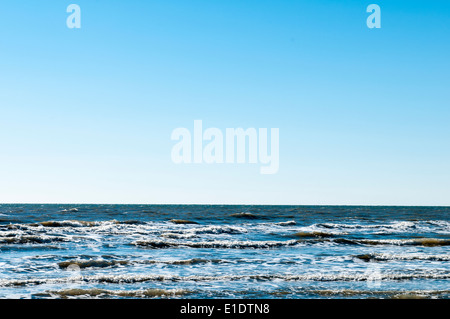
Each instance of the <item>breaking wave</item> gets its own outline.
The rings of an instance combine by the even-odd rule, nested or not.
[[[390,254],[384,253],[386,254],[365,254],[353,256],[358,259],[369,262],[376,261],[412,261],[416,260],[431,261],[450,261],[450,255],[446,254],[436,255],[414,254]]]
[[[90,268],[103,268],[119,266],[131,265],[135,265],[156,264],[179,265],[191,265],[211,263],[226,263],[229,261],[218,259],[214,259],[192,258],[193,259],[179,260],[111,260],[71,260],[58,263],[59,268],[63,269],[67,269],[73,265],[77,266],[81,269]]]
[[[223,248],[228,249],[244,249],[251,248],[255,249],[274,248],[292,246],[298,244],[298,241],[294,240],[286,241],[226,241],[193,242],[180,242],[157,240],[142,240],[132,243],[137,246],[142,247],[158,249],[159,248],[173,248],[178,247],[201,248],[214,248],[219,249]]]
[[[121,297],[136,298],[147,298],[164,297],[168,297],[181,296],[190,293],[189,291],[180,289],[167,290],[161,289],[131,290],[113,290],[97,289],[71,289],[56,291],[49,291],[48,294],[53,295],[64,298],[77,297],[103,297],[105,298],[113,296]]]
[[[224,275],[220,276],[196,275],[187,276],[167,275],[105,275],[83,276],[75,276],[63,278],[21,279],[0,279],[0,286],[4,287],[34,285],[73,283],[79,282],[88,283],[130,284],[134,283],[171,281],[172,282],[184,282],[235,281],[307,281],[335,282],[342,281],[373,281],[373,275],[365,273],[348,273],[330,274],[323,274],[319,273],[298,275],[269,274],[243,275]],[[445,280],[450,279],[450,272],[434,272],[423,271],[414,273],[383,273],[377,274],[376,280],[381,281],[399,281],[421,279],[426,279]]]

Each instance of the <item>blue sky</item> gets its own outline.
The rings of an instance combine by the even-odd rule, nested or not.
[[[168,203],[400,205],[450,205],[450,59],[450,1],[237,1],[196,0],[190,1],[36,1],[4,0],[0,7],[0,202],[39,203]],[[202,119],[205,127],[230,128],[280,128],[280,169],[276,175],[259,175],[259,165],[177,165],[171,162],[171,131],[178,127],[192,128],[195,119]],[[82,29],[66,28],[66,8],[71,2],[81,6]],[[371,2],[381,6],[382,29],[368,29],[366,8]]]

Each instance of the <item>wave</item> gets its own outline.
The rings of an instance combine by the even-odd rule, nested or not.
[[[156,264],[179,265],[191,265],[211,263],[225,263],[229,261],[218,259],[214,259],[192,258],[193,259],[181,260],[73,260],[61,262],[58,263],[59,268],[64,269],[71,269],[72,266],[76,266],[80,269],[93,268],[105,268],[119,266],[129,265]]]
[[[221,241],[195,242],[179,242],[156,240],[142,240],[132,243],[135,245],[141,247],[152,248],[156,249],[161,248],[190,247],[191,248],[212,248],[219,249],[223,248],[227,249],[242,249],[251,248],[255,249],[274,248],[292,246],[298,244],[298,241],[294,240],[286,241]]]
[[[105,298],[113,296],[121,297],[138,298],[170,297],[177,296],[185,295],[191,292],[190,291],[179,289],[168,290],[160,289],[133,290],[113,290],[97,289],[70,289],[58,291],[48,291],[49,294],[64,298],[77,297],[105,297]]]
[[[299,295],[297,294],[322,296],[333,297],[382,297],[394,299],[421,299],[430,298],[434,296],[450,295],[450,290],[365,290],[343,289],[330,290],[328,289],[303,289],[301,290],[281,290],[273,292],[268,292],[269,294],[274,295],[288,295],[292,294]]]
[[[330,233],[314,231],[315,232],[298,232],[292,235],[288,235],[291,237],[310,238],[323,238],[334,237],[335,235]]]
[[[294,220],[274,223],[254,223],[246,221],[239,225],[207,225],[203,226],[194,221],[182,219],[172,219],[164,222],[131,220],[120,221],[116,220],[100,221],[69,220],[55,221],[46,221],[29,224],[18,224],[0,225],[0,229],[11,229],[36,230],[36,227],[44,227],[44,229],[61,228],[84,228],[98,230],[111,231],[116,233],[153,232],[157,233],[163,230],[168,230],[169,233],[186,232],[197,234],[237,234],[248,233],[249,231],[276,232],[277,228],[269,226],[290,226],[298,224]],[[432,233],[437,234],[434,236],[450,235],[450,223],[446,221],[421,221],[417,222],[405,221],[388,224],[367,225],[361,224],[352,224],[318,223],[297,228],[297,237],[336,237],[339,235],[358,234],[385,235],[396,233],[427,233],[427,237]],[[261,218],[250,213],[239,213],[230,215],[237,218],[252,219]],[[186,225],[182,229],[178,225]]]
[[[61,221],[47,221],[36,223],[25,225],[26,226],[42,226],[51,228],[58,227],[91,227],[107,225],[144,225],[148,223],[136,220],[130,220],[120,221],[116,220],[100,221],[94,221],[72,220],[63,220]],[[19,223],[18,226],[22,226]]]
[[[118,224],[133,225],[145,225],[146,223],[142,221],[134,220],[126,220],[124,221],[114,221],[117,222]]]
[[[80,210],[76,208],[71,208],[69,209],[65,209],[60,212],[77,212]]]
[[[364,254],[360,255],[357,255],[353,257],[363,261],[369,262],[378,261],[411,261],[415,260],[430,261],[450,261],[450,255],[446,254],[436,255],[414,254]]]
[[[143,233],[154,232],[158,233],[163,230],[167,230],[171,233],[213,234],[236,234],[247,233],[248,231],[245,227],[224,225],[212,225],[202,226],[197,223],[186,220],[171,220],[170,222],[177,225],[186,225],[191,227],[181,229],[177,226],[171,227],[165,222],[145,222],[134,220],[116,221],[118,220],[98,221],[68,220],[64,220],[60,221],[47,221],[29,224],[16,224],[0,225],[0,230],[14,230],[37,231],[41,231],[42,228],[50,230],[54,228],[61,228],[90,229],[88,231],[93,228],[93,231],[102,230],[115,231],[131,233],[145,232]]]
[[[423,246],[427,247],[444,246],[450,246],[450,239],[426,238],[420,238],[418,239],[402,239],[380,240],[367,240],[369,239],[358,240],[338,239],[334,242],[343,243],[371,245],[387,245],[410,246]]]
[[[43,244],[57,242],[63,242],[68,241],[68,239],[61,237],[53,237],[36,235],[36,236],[30,235],[31,236],[26,236],[4,237],[0,237],[0,244]]]
[[[385,224],[355,224],[327,223],[319,223],[308,226],[305,228],[310,228],[314,230],[319,230],[324,229],[351,232],[374,232],[380,234],[389,233],[420,232],[431,232],[450,233],[450,222],[439,220],[430,220],[428,221],[395,221]]]
[[[405,229],[411,230],[417,227],[415,222],[407,221],[399,221],[397,222],[393,222],[389,224],[378,224],[374,225],[362,224],[347,224],[325,223],[321,223],[315,224],[319,227],[327,228],[332,229],[378,229],[382,228],[387,229],[392,229],[396,230]]]
[[[290,220],[292,221],[288,221],[282,222],[274,223],[274,225],[283,226],[288,226],[295,225],[298,223],[294,220]]]
[[[169,233],[165,233],[161,234],[161,237],[167,238],[178,239],[188,239],[196,238],[200,237],[194,234],[184,233],[177,233],[171,232]]]
[[[174,265],[193,265],[197,264],[214,263],[223,263],[227,262],[227,261],[219,259],[208,259],[196,258],[192,258],[194,259],[182,260],[160,261],[147,261],[144,263],[153,263],[157,264],[160,263]]]
[[[241,275],[226,275],[218,276],[196,275],[187,276],[167,275],[104,275],[82,276],[73,276],[64,278],[18,279],[0,279],[0,287],[8,287],[32,285],[55,284],[74,283],[78,282],[91,283],[126,284],[149,282],[162,282],[166,281],[177,282],[197,282],[220,281],[260,281],[264,282],[281,281],[311,281],[328,282],[351,281],[372,281],[375,279],[378,281],[398,281],[424,279],[442,280],[446,280],[450,279],[450,272],[445,271],[432,273],[428,270],[414,273],[377,273],[376,278],[371,273],[355,273],[323,274],[319,273],[298,275],[275,274]]]
[[[210,225],[212,226],[208,226],[199,228],[194,228],[187,230],[190,232],[197,234],[241,234],[246,233],[249,231],[245,228],[236,226],[216,225]]]
[[[97,226],[101,224],[101,222],[91,221],[68,220],[67,220],[63,221],[50,221],[40,222],[36,224],[31,224],[31,226],[38,226],[40,225],[46,227],[90,227]]]
[[[450,239],[430,238],[399,239],[360,239],[338,238],[324,238],[319,234],[315,236],[312,234],[307,233],[303,234],[302,233],[297,237],[319,237],[312,239],[301,239],[297,241],[300,243],[310,243],[310,244],[327,242],[339,244],[350,245],[356,245],[379,246],[387,245],[400,246],[422,246],[427,247],[446,246],[450,246]]]
[[[102,268],[121,265],[125,265],[129,264],[129,261],[114,261],[100,260],[78,261],[74,260],[76,261],[71,261],[59,262],[58,265],[61,269],[67,269],[71,267],[73,265],[77,266],[81,269],[86,268]]]
[[[376,290],[332,289],[300,289],[291,289],[270,291],[264,290],[258,291],[250,290],[222,290],[218,292],[207,291],[209,295],[222,296],[224,295],[237,297],[241,296],[256,295],[261,293],[277,297],[281,297],[291,296],[296,297],[301,296],[334,297],[349,298],[353,297],[360,298],[379,298],[402,299],[426,299],[438,297],[442,298],[450,295],[450,290]],[[201,289],[197,289],[194,291],[182,289],[169,289],[171,290],[159,289],[131,290],[112,290],[95,288],[87,289],[74,288],[35,294],[36,297],[59,298],[69,299],[74,298],[109,298],[113,297],[132,298],[163,298],[183,296],[196,293],[199,294],[206,292]]]
[[[450,246],[450,239],[430,238],[398,239],[387,239],[383,240],[375,239],[362,239],[332,238],[332,234],[312,232],[314,233],[296,233],[288,237],[301,237],[301,239],[294,239],[286,241],[256,241],[222,240],[200,241],[175,241],[155,239],[153,240],[138,240],[131,243],[136,246],[156,249],[166,248],[187,247],[191,248],[242,249],[251,248],[256,249],[277,248],[293,246],[300,244],[332,243],[346,245],[386,246],[420,246],[427,247]],[[69,237],[40,235],[13,235],[0,237],[0,244],[44,244],[70,241]],[[163,233],[158,236],[170,239],[188,239],[197,238],[198,236],[189,233],[185,234],[175,233]],[[89,236],[80,237],[78,236],[73,238],[92,240]]]
[[[172,223],[177,224],[198,224],[198,223],[194,221],[184,220],[177,219],[173,219],[169,221]]]
[[[17,246],[6,245],[4,246],[0,246],[0,250],[1,252],[10,251],[17,251],[19,250],[23,252],[24,251],[33,251],[38,249],[41,250],[66,250],[68,249],[63,247],[52,245],[44,245],[34,246],[36,245],[30,246],[25,245]]]
[[[125,227],[115,229],[108,226],[97,228],[91,232],[76,227],[92,227],[94,222],[63,221],[46,224],[50,229],[57,227],[75,226],[76,228],[69,232],[52,230],[11,227],[0,229],[0,244],[39,244],[63,242],[68,242],[74,240],[93,241],[100,242],[101,234],[120,235],[120,239],[130,238],[131,244],[142,247],[155,248],[187,247],[198,248],[268,248],[291,246],[298,244],[308,244],[327,243],[346,245],[387,246],[420,246],[427,247],[450,246],[450,240],[447,235],[443,238],[429,238],[425,237],[417,238],[387,239],[351,238],[331,232],[317,231],[302,231],[291,234],[287,234],[278,232],[279,235],[290,238],[298,238],[286,241],[215,240],[211,236],[208,241],[187,241],[199,237],[199,235],[242,234],[257,232],[257,233],[275,235],[273,229],[263,230],[233,226],[221,226],[215,225],[203,227],[196,226],[185,230],[162,228],[154,225],[147,227],[136,226],[131,228]],[[153,240],[136,240],[136,236],[148,235],[152,234],[159,237]],[[101,225],[113,225],[117,222],[108,221]],[[174,239],[165,241],[159,238]]]
[[[242,227],[233,226],[215,225],[210,226],[195,227],[181,230],[176,229],[172,229],[168,232],[162,235],[168,235],[165,237],[180,238],[194,238],[195,235],[208,234],[241,234],[249,232],[246,228]]]
[[[249,219],[257,219],[261,218],[261,217],[251,213],[246,212],[242,212],[240,213],[235,213],[228,216],[231,217],[238,218]]]

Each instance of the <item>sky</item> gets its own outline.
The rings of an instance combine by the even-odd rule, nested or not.
[[[210,0],[123,1],[51,0],[43,1],[3,0],[0,6],[0,203],[260,204],[337,205],[450,205],[450,2],[446,0],[426,1],[394,1]],[[279,169],[276,174],[262,175],[257,164],[174,164],[171,157],[173,129],[181,127],[193,130],[194,120],[202,120],[204,128],[279,128]],[[381,7],[381,29],[368,29],[366,7],[373,2]],[[73,3],[81,7],[81,29],[68,29],[66,7]]]

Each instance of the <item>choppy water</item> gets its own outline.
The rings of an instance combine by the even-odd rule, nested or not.
[[[0,298],[252,298],[450,298],[450,207],[396,207],[234,206],[114,205],[0,205]]]

